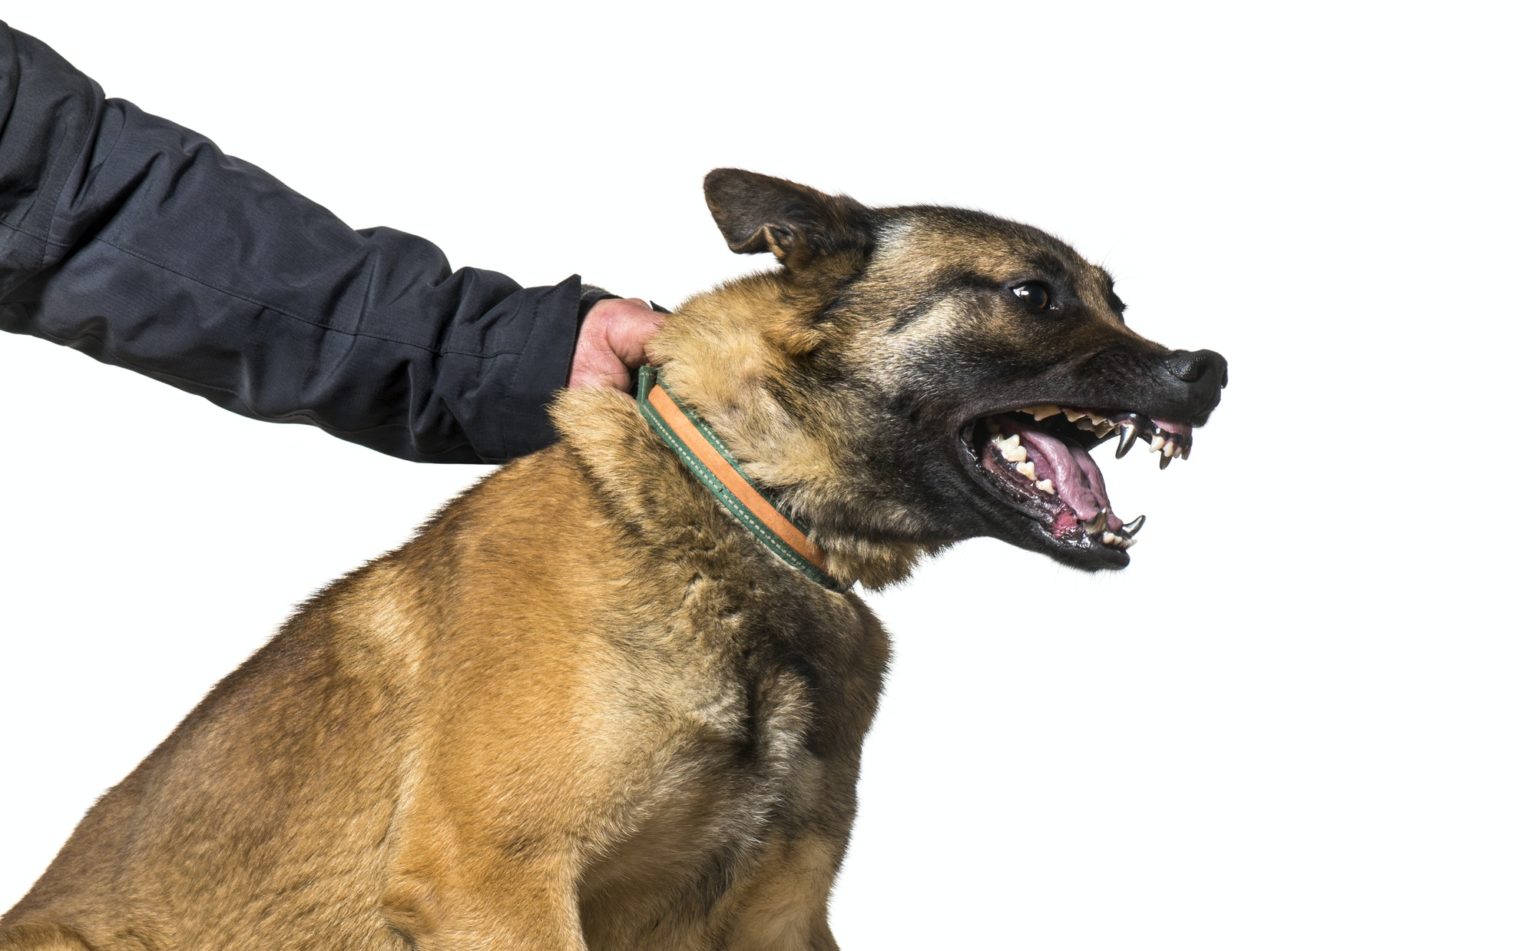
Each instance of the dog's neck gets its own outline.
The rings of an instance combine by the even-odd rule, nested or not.
[[[640,367],[636,398],[641,416],[698,481],[703,484],[741,525],[786,563],[824,587],[841,591],[847,586],[828,576],[825,553],[763,489],[746,476],[738,462],[710,426],[688,407],[678,402],[654,367]]]
[[[812,424],[798,418],[773,393],[770,381],[784,381],[793,349],[815,344],[794,318],[799,311],[772,276],[741,280],[687,301],[670,317],[650,348],[674,397],[709,424],[751,480],[768,491],[783,511],[805,528],[811,540],[825,552],[825,570],[837,583],[879,587],[902,579],[931,547],[904,541],[878,540],[873,518],[869,533],[838,528],[828,513],[844,501],[839,480],[858,477],[840,457],[835,433],[818,433]],[[613,393],[571,392],[562,397],[554,412],[558,428],[621,511],[653,535],[668,523],[694,525],[703,505],[724,516],[724,509],[701,483],[682,473],[672,450],[645,424],[634,401]],[[688,483],[674,491],[662,491],[655,481]],[[750,539],[747,529],[733,520],[730,530]]]

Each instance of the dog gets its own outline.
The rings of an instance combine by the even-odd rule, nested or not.
[[[278,948],[467,949],[835,949],[826,904],[851,832],[862,741],[874,717],[889,648],[885,631],[850,585],[876,588],[905,577],[922,557],[964,539],[988,535],[1085,570],[1125,568],[1140,526],[1114,513],[1090,447],[1148,444],[1164,465],[1189,454],[1192,434],[1218,404],[1227,369],[1219,353],[1168,349],[1129,330],[1109,275],[1043,231],[973,211],[925,206],[875,208],[774,177],[721,168],[705,177],[706,203],[732,251],[773,254],[779,266],[688,299],[655,337],[636,399],[616,391],[566,391],[552,409],[561,441],[506,466],[448,505],[401,548],[340,579],[302,607],[273,640],[215,688],[162,745],[91,810],[34,888],[0,922],[3,951]]]

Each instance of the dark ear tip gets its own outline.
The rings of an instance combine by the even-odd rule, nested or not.
[[[744,170],[727,167],[718,167],[707,173],[704,179],[704,185],[706,189],[713,187],[726,179],[747,174]]]
[[[740,170],[728,168],[718,168],[709,172],[704,179],[704,197],[707,206],[716,223],[727,236],[732,249],[745,254],[734,246],[742,239],[738,236],[734,242],[730,238],[730,213],[728,209],[732,202],[733,184],[739,181]]]
[[[711,206],[731,192],[739,192],[742,187],[766,177],[745,170],[734,168],[717,168],[710,171],[704,178],[704,189],[706,200]]]

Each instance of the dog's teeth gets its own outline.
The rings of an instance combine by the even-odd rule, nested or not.
[[[1163,447],[1162,454],[1166,457],[1171,457],[1177,453],[1179,448],[1178,444],[1170,439]]]
[[[1120,546],[1123,549],[1127,549],[1137,543],[1136,539],[1132,538],[1122,538]]]
[[[1160,470],[1166,469],[1172,460],[1171,454],[1165,454],[1160,457],[1159,462]]]
[[[1035,482],[1035,488],[1044,493],[1050,495],[1055,495],[1055,487],[1051,479],[1046,479]]]
[[[1107,525],[1107,511],[1101,508],[1094,517],[1085,526],[1085,530],[1090,534],[1097,534],[1104,531]]]
[[[1017,472],[1024,476],[1032,482],[1035,481],[1036,475],[1034,464],[1032,461],[1025,461],[1016,464],[1015,468]]]
[[[1021,461],[1027,457],[1027,451],[1022,445],[1018,435],[1014,434],[1005,438],[998,436],[993,438],[992,442],[998,449],[1001,455],[1009,461],[1016,462]]]
[[[1060,410],[1069,421],[1075,423],[1089,415],[1086,411],[1070,408]]]
[[[1032,407],[1028,410],[1036,423],[1056,414],[1061,411],[1057,406],[1049,404],[1043,404],[1043,405]]]
[[[1121,424],[1121,431],[1118,445],[1115,454],[1116,458],[1123,458],[1130,450],[1138,436],[1138,429],[1134,423],[1128,421]]]
[[[1092,432],[1097,437],[1101,438],[1114,430],[1115,423],[1091,411],[1069,410],[1064,411],[1069,419],[1079,428],[1085,431]]]
[[[1160,434],[1153,436],[1150,442],[1149,452],[1150,451],[1155,453],[1161,450],[1165,442],[1164,437]]]
[[[1119,547],[1123,540],[1112,532],[1108,531],[1104,531],[1101,537],[1103,543],[1110,546]]]
[[[1137,534],[1143,526],[1146,520],[1146,515],[1141,515],[1128,522],[1124,523],[1120,532],[1128,539]]]

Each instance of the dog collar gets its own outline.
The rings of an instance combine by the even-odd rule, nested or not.
[[[781,559],[825,588],[837,591],[847,590],[827,574],[825,552],[808,537],[805,531],[776,506],[752,483],[709,425],[673,397],[655,367],[645,365],[639,369],[637,399],[642,417],[701,484],[709,490],[731,515]]]

